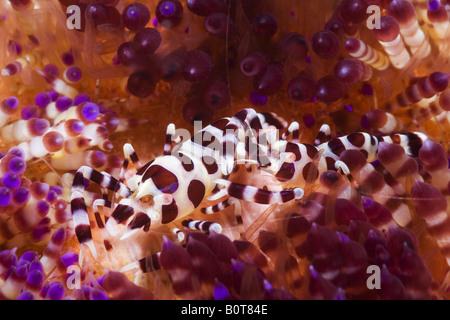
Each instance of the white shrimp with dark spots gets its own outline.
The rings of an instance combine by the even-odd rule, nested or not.
[[[252,109],[244,109],[230,118],[220,119],[196,133],[192,138],[179,144],[177,149],[171,147],[172,141],[179,141],[173,124],[168,125],[164,154],[147,163],[142,165],[136,153],[130,144],[124,144],[125,159],[119,179],[85,166],[79,169],[74,178],[71,202],[71,208],[74,215],[75,231],[79,242],[88,246],[95,257],[96,251],[93,243],[88,214],[83,196],[84,186],[84,177],[99,185],[102,190],[112,190],[120,199],[117,204],[108,202],[106,192],[102,198],[94,201],[94,213],[99,229],[105,227],[109,234],[114,235],[118,233],[118,224],[126,224],[128,231],[120,238],[125,238],[142,228],[146,232],[153,226],[169,223],[182,218],[194,211],[206,197],[218,198],[228,196],[225,200],[214,206],[201,209],[205,213],[213,213],[225,208],[239,199],[263,204],[280,203],[302,198],[303,192],[302,188],[287,189],[280,192],[273,192],[258,188],[228,181],[228,177],[237,165],[250,159],[252,152],[257,154],[254,163],[263,166],[268,158],[264,156],[264,147],[259,143],[267,138],[264,128],[270,132],[286,128],[286,122],[273,113],[257,113]],[[222,231],[218,223],[192,223],[182,223],[185,227],[207,231]],[[104,226],[98,207],[112,208],[112,212]],[[131,161],[137,173],[129,177],[124,174]],[[241,223],[240,213],[236,213],[237,223]]]
[[[96,252],[92,237],[87,210],[83,196],[84,177],[98,184],[102,190],[112,190],[120,200],[117,204],[107,200],[107,193],[103,193],[103,198],[94,201],[94,214],[98,227],[113,236],[119,233],[119,225],[127,225],[127,231],[120,236],[122,240],[141,229],[145,231],[162,224],[167,224],[185,217],[195,210],[206,197],[210,200],[226,199],[219,203],[200,210],[204,213],[210,214],[218,212],[235,203],[236,224],[243,224],[237,199],[262,204],[284,203],[303,198],[305,185],[316,181],[322,172],[341,169],[344,174],[349,174],[347,166],[339,159],[342,151],[355,149],[361,151],[369,162],[376,160],[378,145],[381,141],[399,144],[411,155],[416,155],[426,137],[420,133],[395,134],[390,136],[378,137],[362,132],[332,139],[330,129],[327,125],[323,125],[313,145],[298,142],[299,126],[297,122],[291,123],[289,128],[283,119],[272,113],[258,113],[251,109],[244,109],[230,118],[221,118],[197,133],[191,138],[181,142],[173,124],[168,125],[163,155],[143,165],[130,143],[124,145],[125,158],[119,179],[85,166],[78,170],[74,179],[71,206],[75,224],[75,231],[80,243],[87,245],[94,256]],[[285,189],[278,192],[270,191],[230,181],[228,177],[238,164],[253,164],[273,174]],[[188,219],[181,222],[184,227],[196,230],[221,232],[222,228],[219,223],[211,222],[205,223]],[[105,225],[99,211],[99,207],[111,208],[112,212]],[[137,171],[134,175],[124,174],[131,163]],[[110,251],[113,247],[105,240],[105,248]],[[279,139],[277,132],[288,127]],[[179,237],[179,229],[175,228],[174,232]],[[172,142],[178,143],[176,147],[172,147]]]

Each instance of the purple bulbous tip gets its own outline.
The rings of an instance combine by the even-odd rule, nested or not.
[[[93,151],[93,152],[91,155],[90,159],[92,163],[92,166],[98,168],[98,167],[102,167],[106,162],[107,161],[107,157],[103,152],[99,151]]]
[[[51,228],[50,227],[45,225],[40,225],[42,226],[37,226],[34,230],[33,228],[32,235],[33,239],[37,242],[42,241],[46,236],[48,234],[51,232]]]
[[[1,177],[1,181],[3,185],[4,186],[10,189],[13,189],[19,186],[20,186],[21,180],[20,176],[14,172],[8,171]]]
[[[27,202],[29,200],[30,196],[30,192],[27,188],[21,187],[19,187],[13,191],[13,195],[12,196],[14,201],[18,204],[23,204]]]
[[[6,187],[0,187],[0,207],[9,205],[9,204],[11,200],[11,191]]]
[[[78,105],[84,102],[88,102],[92,100],[91,99],[89,95],[81,93],[75,97],[73,101],[73,105],[77,106]]]
[[[37,252],[33,251],[27,251],[20,257],[19,262],[25,261],[30,262],[32,262],[39,258]]]
[[[81,291],[86,298],[90,298],[90,295],[93,290],[93,288],[87,285],[84,285],[81,287]]]
[[[229,297],[230,295],[230,294],[226,286],[217,280],[213,290],[214,299],[217,300],[223,300]]]
[[[81,133],[83,130],[85,126],[83,122],[81,121],[76,121],[72,123],[71,128],[74,132],[79,133]]]
[[[8,50],[12,53],[16,55],[20,55],[22,51],[22,46],[18,42],[13,40],[9,40],[8,43]]]
[[[168,237],[164,236],[163,237],[163,250],[170,250],[174,245],[174,244]]]
[[[245,264],[235,259],[231,259],[232,267],[233,271],[240,273],[239,272],[245,269]]]
[[[5,106],[10,109],[16,109],[18,106],[18,98],[14,97],[10,97],[5,100]]]
[[[41,289],[39,293],[39,295],[43,298],[45,298],[47,294],[49,288],[49,284],[50,283],[46,282]]]
[[[34,128],[37,134],[40,135],[44,134],[46,132],[50,125],[49,121],[46,119],[37,119],[35,123],[34,124]]]
[[[45,201],[46,200],[42,200],[38,202],[37,207],[38,211],[40,215],[44,215],[47,214],[50,208],[50,206],[49,202]]]
[[[4,250],[0,252],[0,263],[3,267],[8,268],[9,268],[16,265],[18,261],[18,259],[15,253],[16,252],[16,248],[15,248],[11,250]]]
[[[348,236],[343,233],[339,232],[337,232],[338,237],[340,242],[344,243],[348,243],[350,240]]]
[[[52,242],[58,245],[62,244],[64,241],[66,236],[66,232],[64,227],[61,227],[53,233],[52,238]]]
[[[169,1],[166,1],[162,3],[159,10],[160,10],[160,13],[165,16],[168,17],[172,16],[175,10],[175,4]]]
[[[53,102],[55,102],[60,95],[59,93],[54,90],[52,90],[47,93],[50,95],[52,103]]]
[[[438,10],[441,6],[440,2],[437,0],[429,0],[428,3],[428,8],[430,11],[434,11]]]
[[[37,260],[32,261],[29,266],[29,272],[35,271],[39,271],[44,272],[42,263],[39,260],[35,259]]]
[[[26,279],[27,284],[35,288],[40,288],[42,285],[45,279],[44,275],[41,271],[37,270],[32,270],[34,271],[30,271],[27,277],[27,281]]]
[[[73,101],[71,98],[67,97],[61,97],[57,99],[55,104],[57,109],[61,112],[65,111],[66,110],[73,105]]]
[[[343,109],[350,112],[353,112],[353,108],[349,105],[345,105]]]
[[[61,260],[63,264],[66,268],[74,264],[78,261],[78,254],[74,252],[67,252],[61,256]]]
[[[12,154],[18,157],[22,158],[24,157],[24,153],[22,149],[18,147],[11,147],[13,148],[9,149],[8,153]]]
[[[319,274],[318,273],[313,266],[314,265],[310,265],[309,268],[310,273],[310,277],[314,279],[318,279],[319,278]]]
[[[50,282],[49,288],[47,293],[47,297],[52,300],[62,300],[65,294],[65,289],[63,285],[59,282],[52,282],[51,284]]]
[[[22,263],[24,264],[18,264],[16,268],[14,269],[13,274],[15,278],[25,281],[28,274],[28,264],[26,263]]]
[[[338,289],[334,297],[333,296],[333,300],[346,300],[345,295],[345,290],[341,288],[338,288]]]
[[[46,200],[51,203],[55,202],[57,200],[58,196],[56,192],[52,190],[49,190],[48,194],[47,192]]]
[[[361,198],[361,202],[364,209],[366,209],[370,207],[374,202],[374,200],[369,197],[363,196]]]
[[[66,70],[65,75],[69,81],[74,82],[76,82],[80,80],[82,76],[82,72],[80,68],[75,66],[71,66],[73,67],[70,67]]]
[[[51,101],[51,96],[46,92],[41,92],[35,96],[35,103],[38,107],[43,108],[45,108]]]
[[[58,67],[52,64],[48,64],[44,66],[43,71],[45,74],[46,75],[50,77],[57,77],[59,73],[59,71]]]
[[[97,277],[97,282],[101,287],[103,284],[104,279],[106,275],[106,274],[103,275],[98,278]],[[78,260],[78,257],[77,258]]]
[[[266,279],[265,278],[263,282],[264,286],[264,290],[266,291],[270,291],[274,289],[271,283]]]
[[[16,299],[19,300],[34,300],[34,296],[31,292],[27,291],[24,291],[22,292],[18,295]]]
[[[22,119],[27,120],[31,119],[32,118],[37,118],[39,114],[38,107],[33,105],[30,105],[26,106],[22,109],[21,114]]]
[[[82,115],[86,121],[93,121],[98,117],[99,113],[99,108],[97,104],[93,103],[86,103],[82,108],[81,112],[82,114]]]
[[[25,171],[26,167],[26,163],[24,159],[19,157],[16,157],[11,160],[8,165],[9,170],[10,170],[18,174],[22,174]]]
[[[63,188],[61,186],[57,185],[50,187],[50,190],[55,192],[58,195],[62,195],[63,193]]]

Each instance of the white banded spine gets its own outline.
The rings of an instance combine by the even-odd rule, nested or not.
[[[402,39],[400,33],[394,40],[390,41],[378,41],[383,46],[384,50],[388,56],[391,63],[394,67],[398,69],[402,69],[405,65],[409,63],[411,57],[405,47]]]
[[[414,17],[410,19],[409,25],[404,25],[400,24],[400,32],[405,42],[410,48],[412,54],[415,54],[418,49],[424,50],[422,51],[420,56],[424,58],[430,54],[431,48],[429,43],[424,33],[420,27],[418,23],[417,19],[414,15]]]
[[[359,48],[357,51],[353,52],[347,51],[351,56],[365,63],[378,70],[386,70],[389,66],[389,60],[387,56],[383,53],[377,50],[372,48],[371,46],[366,44],[366,43],[359,39],[353,38],[358,42]]]

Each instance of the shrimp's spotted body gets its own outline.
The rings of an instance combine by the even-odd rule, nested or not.
[[[262,204],[285,203],[303,198],[305,185],[316,182],[320,174],[328,170],[341,170],[346,176],[351,173],[346,164],[340,160],[341,153],[347,150],[359,150],[369,162],[376,160],[379,142],[393,143],[401,145],[409,155],[416,156],[426,137],[420,133],[395,134],[390,136],[378,137],[362,132],[332,139],[328,125],[323,125],[314,144],[299,143],[299,124],[294,121],[281,136],[276,134],[278,130],[287,128],[287,122],[273,113],[258,113],[252,109],[244,109],[230,118],[223,118],[218,120],[199,131],[191,138],[184,141],[177,135],[174,124],[168,125],[164,154],[143,165],[132,146],[128,144],[123,145],[125,158],[119,179],[114,178],[110,174],[98,171],[86,166],[80,168],[75,175],[72,190],[71,207],[75,223],[75,232],[80,243],[87,245],[94,256],[96,252],[89,223],[88,213],[83,196],[85,178],[97,183],[102,190],[112,190],[120,199],[117,204],[107,200],[107,193],[103,193],[103,198],[94,201],[94,214],[99,227],[105,227],[110,235],[115,236],[119,233],[119,225],[127,225],[127,231],[121,233],[121,240],[142,229],[147,232],[153,227],[181,220],[184,227],[196,230],[221,232],[223,227],[219,223],[198,221],[182,220],[199,207],[204,199],[215,200],[222,199],[220,203],[200,209],[203,213],[210,214],[219,212],[234,203],[237,224],[242,224],[242,219],[238,199]],[[227,178],[239,164],[253,165],[272,174],[285,188],[279,192],[271,191],[231,181]],[[106,207],[112,210],[104,226],[98,207]],[[124,174],[131,162],[136,170],[135,174]],[[175,147],[171,146],[174,141],[178,143]],[[175,227],[177,234],[181,231]]]

